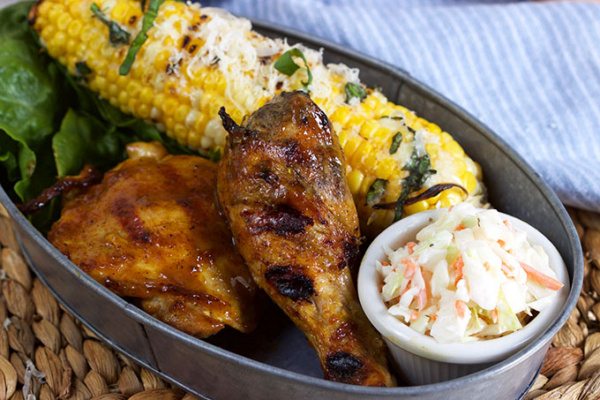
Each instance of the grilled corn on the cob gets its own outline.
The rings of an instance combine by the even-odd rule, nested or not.
[[[248,20],[235,17],[222,10],[168,0],[162,4],[127,76],[118,74],[129,48],[127,37],[133,38],[141,30],[144,13],[139,0],[41,0],[32,11],[31,20],[49,54],[60,61],[73,74],[83,74],[88,87],[125,112],[157,124],[167,135],[194,149],[217,149],[224,146],[226,135],[216,112],[222,105],[237,122],[281,91],[308,89],[313,99],[330,117],[344,151],[348,167],[347,178],[358,208],[363,230],[372,235],[386,226],[400,213],[410,214],[432,208],[449,206],[465,200],[482,206],[484,193],[480,168],[450,135],[401,106],[391,103],[379,90],[365,89],[360,83],[357,70],[338,64],[324,65],[321,52],[299,45],[295,46],[306,59],[307,69],[299,57],[291,58],[299,66],[289,74],[277,67],[277,60],[292,47],[284,40],[267,38],[253,31]],[[424,200],[400,204],[399,210],[375,209],[380,203],[392,203],[423,192],[443,182],[462,186],[469,194],[456,186]]]

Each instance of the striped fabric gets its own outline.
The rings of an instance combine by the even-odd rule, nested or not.
[[[439,91],[472,113],[498,133],[515,148],[554,189],[565,204],[600,211],[600,5],[590,3],[502,1],[432,0],[203,0],[202,5],[223,7],[238,15],[275,22],[350,47],[400,67]]]

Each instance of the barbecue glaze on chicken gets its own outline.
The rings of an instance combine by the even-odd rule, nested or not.
[[[67,200],[60,218],[53,226],[48,236],[50,241],[84,271],[119,295],[138,299],[142,308],[159,319],[183,331],[201,337],[212,335],[228,325],[243,332],[251,331],[256,324],[254,307],[256,286],[240,256],[234,247],[225,221],[219,214],[216,207],[216,181],[217,165],[200,157],[192,156],[168,156],[161,146],[141,143],[127,146],[132,157],[104,175],[102,182]]]
[[[238,126],[222,109],[220,114],[225,128],[230,134],[218,175],[218,191],[220,203],[228,219],[237,247],[250,269],[255,280],[305,334],[317,352],[327,379],[359,385],[390,386],[395,382],[387,369],[383,342],[369,323],[359,306],[351,272],[358,260],[360,235],[357,213],[345,179],[345,166],[340,146],[325,114],[302,91],[280,95],[250,116],[242,126]]]

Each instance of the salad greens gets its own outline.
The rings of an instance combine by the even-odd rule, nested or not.
[[[70,76],[64,67],[53,61],[42,51],[35,35],[29,28],[27,17],[31,2],[23,2],[0,10],[0,111],[0,183],[18,203],[29,200],[54,183],[57,177],[79,173],[84,164],[90,164],[105,169],[111,168],[126,157],[125,144],[140,140],[162,142],[171,153],[198,154],[180,145],[160,133],[157,128],[123,113],[85,88],[81,83],[91,71],[84,60],[80,60],[77,77]],[[51,222],[51,211],[41,212],[35,223],[40,227]],[[214,160],[218,158],[218,154],[201,154]]]

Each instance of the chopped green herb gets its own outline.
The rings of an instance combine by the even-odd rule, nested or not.
[[[115,22],[107,18],[96,3],[92,3],[90,9],[96,18],[97,18],[105,25],[109,28],[109,38],[110,42],[114,45],[123,44],[128,44],[130,39],[130,33],[124,30],[121,26]]]
[[[404,118],[400,116],[394,116],[384,115],[379,118],[380,119],[385,119],[400,120],[404,120]]]
[[[373,182],[368,191],[366,198],[366,202],[368,206],[373,206],[378,203],[379,203],[385,193],[386,188],[388,181],[384,179],[378,179]]]
[[[312,82],[313,77],[308,63],[303,53],[297,48],[292,48],[281,55],[277,60],[274,65],[275,69],[284,74],[288,76],[292,76],[297,70],[301,68],[294,60],[293,57],[297,57],[303,59],[304,67],[307,73],[307,81],[302,82],[306,90]]]
[[[421,188],[425,182],[431,175],[436,173],[436,170],[430,169],[431,163],[428,153],[420,156],[415,148],[412,153],[409,161],[402,168],[410,173],[402,182],[402,190],[400,195],[396,202],[394,221],[396,221],[402,218],[403,209],[410,193]]]
[[[150,0],[150,2],[147,10],[143,17],[142,27],[140,31],[136,36],[133,41],[124,60],[119,69],[119,74],[124,76],[128,74],[135,60],[137,53],[148,38],[147,33],[153,25],[155,19],[156,19],[160,5],[165,1],[163,0]]]
[[[390,154],[394,154],[397,152],[402,141],[402,134],[401,132],[397,132],[393,137],[392,140],[391,145],[389,150]]]
[[[367,95],[366,89],[360,84],[356,83],[347,82],[345,86],[345,91],[346,97],[345,102],[349,103],[352,98],[358,98],[361,102]]]
[[[75,67],[78,77],[84,77],[92,73],[92,71],[85,61],[80,61],[75,63]]]

